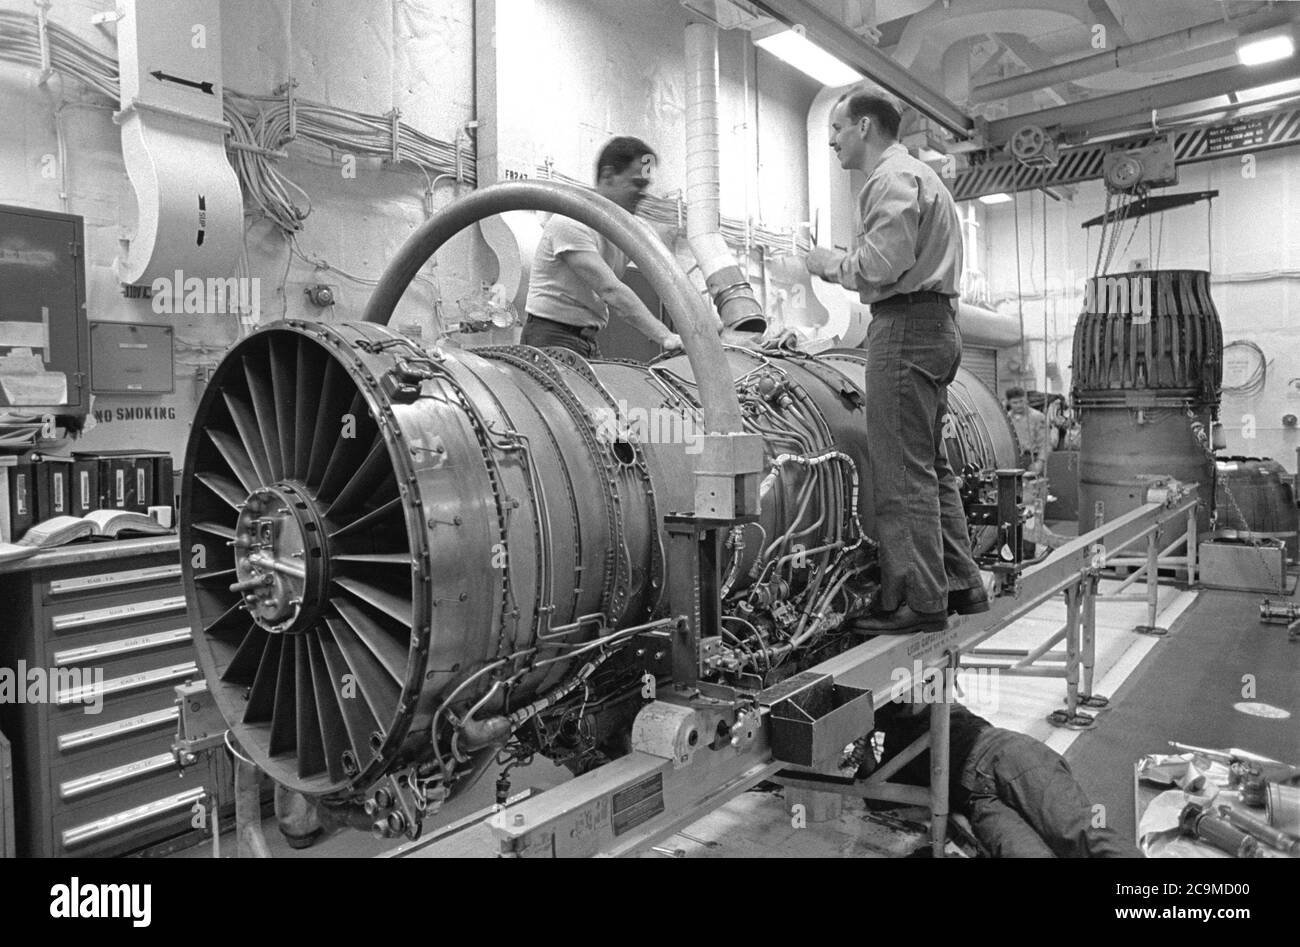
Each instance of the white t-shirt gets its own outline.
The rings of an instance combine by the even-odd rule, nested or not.
[[[547,223],[537,246],[532,266],[526,309],[529,314],[572,326],[602,328],[608,323],[608,310],[604,303],[563,258],[563,254],[573,251],[597,252],[620,279],[628,263],[627,257],[612,243],[587,226],[569,218],[556,214]]]

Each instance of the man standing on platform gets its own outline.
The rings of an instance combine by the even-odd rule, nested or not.
[[[845,171],[859,170],[868,177],[858,199],[860,224],[852,252],[815,248],[805,260],[809,273],[856,291],[873,312],[867,335],[866,408],[876,532],[881,551],[882,585],[877,613],[855,623],[855,629],[873,634],[943,631],[948,613],[970,614],[988,610],[988,597],[973,559],[956,476],[948,464],[943,435],[948,389],[961,361],[961,338],[954,319],[962,266],[961,224],[951,195],[933,169],[912,157],[897,139],[902,113],[892,95],[868,86],[843,95],[831,113],[830,144]]]

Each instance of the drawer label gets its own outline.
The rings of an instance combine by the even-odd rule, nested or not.
[[[174,665],[107,680],[102,679],[102,669],[97,669],[100,676],[98,682],[57,692],[56,703],[60,705],[98,701],[102,709],[102,698],[125,691],[158,684],[173,680],[186,678],[197,673],[197,664],[192,661],[182,664]],[[60,672],[80,669],[59,669]]]
[[[58,750],[62,752],[91,745],[125,735],[172,724],[177,720],[179,713],[178,707],[171,708],[150,712],[107,724],[62,735],[57,740]]]
[[[20,658],[15,668],[0,667],[0,704],[44,704],[53,702],[59,704],[85,703],[85,713],[94,715],[102,711],[105,682],[103,668],[61,667],[52,668],[30,667]]]
[[[55,652],[53,656],[56,666],[63,666],[86,663],[95,660],[99,660],[191,640],[191,628],[185,627],[131,637],[91,646]]]
[[[56,632],[68,629],[124,619],[142,617],[178,610],[185,608],[185,596],[171,596],[165,598],[59,615],[52,618],[51,625]]]
[[[61,798],[68,799],[145,775],[176,765],[175,758],[168,752],[62,783],[59,788]]]
[[[50,582],[50,594],[54,595],[178,577],[181,573],[181,567],[177,564],[74,577],[54,580]]]

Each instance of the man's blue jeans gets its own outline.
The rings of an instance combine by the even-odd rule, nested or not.
[[[1044,744],[1025,735],[992,727],[979,736],[964,766],[960,783],[968,798],[957,804],[968,816],[975,835],[994,858],[1053,857],[1141,857],[1141,852],[1104,821],[1096,819],[1097,811],[1073,776],[1065,759]]]
[[[527,318],[521,333],[520,344],[528,345],[539,348],[562,348],[571,350],[588,359],[599,358],[601,354],[596,339],[597,330],[593,328],[581,328],[537,317],[530,314]]]
[[[970,553],[970,543],[956,476],[949,465],[944,440],[948,385],[954,380],[961,360],[961,340],[950,303],[935,302],[873,307],[867,336],[866,421],[872,482],[872,503],[864,518],[865,529],[880,543],[882,574],[880,609],[890,611],[905,603],[918,612],[945,612],[947,591],[979,587],[982,579]]]

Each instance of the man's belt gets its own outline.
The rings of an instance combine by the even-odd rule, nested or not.
[[[597,326],[579,326],[527,313],[527,319],[557,327],[570,333],[589,339],[595,336],[601,330]]]
[[[873,310],[878,307],[882,307],[928,303],[951,303],[957,298],[955,294],[946,294],[934,291],[919,291],[911,293],[895,294],[870,304]]]

